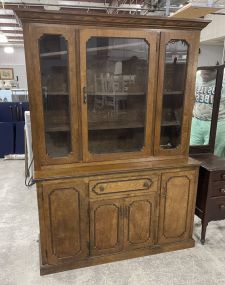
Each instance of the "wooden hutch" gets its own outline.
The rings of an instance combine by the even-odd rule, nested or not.
[[[195,75],[197,66],[200,30],[209,23],[203,19],[187,20],[159,17],[143,17],[115,16],[44,11],[18,10],[16,12],[23,24],[31,116],[35,174],[37,189],[40,229],[41,275],[49,273],[163,252],[193,247],[192,232],[199,164],[188,156],[191,121],[194,98]]]

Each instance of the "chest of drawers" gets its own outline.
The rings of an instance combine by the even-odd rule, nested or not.
[[[211,154],[207,154],[203,155],[199,155],[193,156],[202,162],[200,167],[198,187],[197,194],[196,208],[195,212],[198,217],[202,219],[201,243],[204,244],[205,240],[207,226],[210,221],[213,221],[225,219],[225,159],[215,156]]]

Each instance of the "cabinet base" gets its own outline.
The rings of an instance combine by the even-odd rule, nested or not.
[[[55,265],[49,265],[45,264],[45,265],[42,264],[41,251],[40,252],[40,274],[43,275],[50,274],[73,269],[91,266],[123,260],[132,258],[136,258],[144,256],[156,254],[178,250],[186,249],[189,248],[194,247],[195,243],[194,239],[190,239],[185,241],[168,244],[166,244],[159,246],[158,245],[149,247],[142,248],[130,251],[123,252],[110,255],[99,256],[91,257],[81,260],[74,261],[74,262]]]

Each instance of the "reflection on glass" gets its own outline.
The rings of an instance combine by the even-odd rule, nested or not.
[[[59,157],[68,155],[71,151],[71,145],[69,101],[68,71],[68,64],[67,43],[64,37],[60,35],[45,35],[40,38],[39,42],[40,60],[41,78],[42,92],[44,115],[45,130],[46,150],[48,155],[54,157]]]
[[[196,79],[195,102],[193,110],[193,114],[191,132],[190,145],[209,145],[209,140],[211,124],[212,115],[214,98],[215,92],[216,83],[217,69],[203,69],[197,71]]]
[[[187,65],[188,49],[188,45],[186,41],[180,40],[172,40],[166,45],[165,68],[164,77],[163,104],[162,109],[161,128],[160,143],[160,147],[164,149],[170,149],[175,148],[179,146],[181,142],[181,132],[183,113],[183,109],[185,93],[185,84]]]
[[[146,105],[149,45],[142,39],[119,38],[97,37],[92,37],[87,43],[87,93],[88,115],[88,147],[90,152],[99,154],[102,153],[128,152],[141,150],[144,145],[145,127]]]

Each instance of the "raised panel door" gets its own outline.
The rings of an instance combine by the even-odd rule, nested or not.
[[[190,238],[194,214],[193,210],[194,200],[196,196],[196,183],[195,179],[196,171],[185,171],[181,173],[180,172],[168,173],[162,175],[162,183],[160,204],[159,227],[158,239],[158,243],[166,243],[184,240]]]
[[[150,245],[154,243],[155,239],[157,221],[156,200],[157,202],[155,193],[154,195],[145,195],[140,197],[128,198],[125,200],[124,217],[125,215],[124,228],[124,247],[125,249],[141,247],[145,245]]]
[[[49,264],[58,264],[72,260],[81,259],[89,255],[89,251],[88,244],[89,240],[88,235],[88,214],[87,189],[84,182],[67,182],[61,183],[48,184],[44,184],[43,191],[44,212],[47,237],[47,260]]]
[[[92,201],[90,204],[90,254],[93,255],[109,254],[121,251],[123,246],[123,219],[122,215],[123,207],[123,200],[119,199],[111,199],[113,200],[108,200]]]

